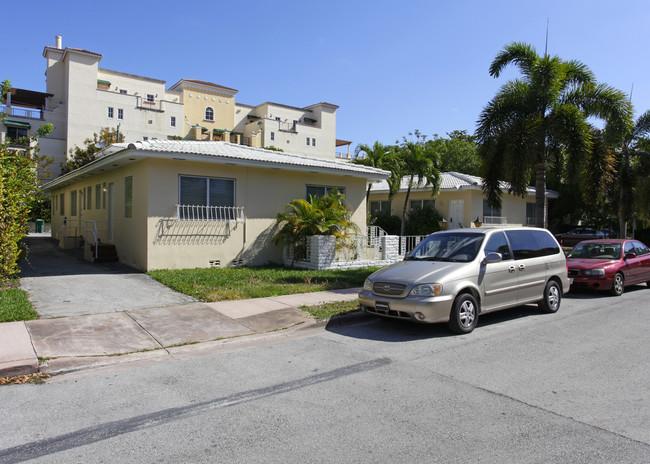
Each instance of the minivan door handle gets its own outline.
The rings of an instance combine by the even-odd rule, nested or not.
[[[525,266],[524,264],[520,264],[519,267],[519,271],[523,271],[525,270]]]
[[[515,266],[510,266],[508,269],[510,273],[512,273],[516,271],[516,270]]]

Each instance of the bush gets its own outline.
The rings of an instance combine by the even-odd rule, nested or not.
[[[392,235],[399,235],[401,228],[401,221],[400,217],[394,215],[386,214],[381,214],[374,217],[373,225],[377,226],[384,230],[387,234]]]
[[[439,221],[443,218],[435,209],[429,208],[420,209],[414,210],[409,213],[405,227],[405,235],[428,235],[436,231],[440,230]]]

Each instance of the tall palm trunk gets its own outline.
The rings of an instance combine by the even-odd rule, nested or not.
[[[536,194],[535,223],[536,227],[543,228],[547,228],[546,195],[546,165],[543,161],[536,164]]]
[[[413,182],[414,175],[410,176],[409,184],[407,190],[404,204],[401,224],[400,235],[403,236],[405,235],[405,226],[407,210],[408,202],[410,194],[411,186]]]

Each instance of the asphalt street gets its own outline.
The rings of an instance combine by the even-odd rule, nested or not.
[[[189,347],[167,362],[147,361],[56,376],[41,385],[15,385],[0,388],[4,425],[0,440],[0,462],[85,463],[114,462],[418,462],[469,463],[650,463],[650,321],[649,288],[641,285],[628,289],[621,298],[592,294],[566,295],[557,314],[541,314],[532,306],[483,316],[473,334],[452,337],[443,326],[424,326],[358,317],[355,324],[333,323],[324,328],[314,328],[285,337],[206,349]]]

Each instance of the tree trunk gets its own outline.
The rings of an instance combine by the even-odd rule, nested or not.
[[[543,162],[536,164],[536,206],[535,210],[536,220],[535,226],[541,228],[547,228],[547,219],[546,196],[546,164]]]
[[[413,180],[414,175],[411,175],[409,182],[409,184],[407,189],[406,196],[404,204],[401,225],[401,231],[400,235],[403,236],[405,235],[405,225],[407,210],[408,202],[410,194],[411,187]]]

